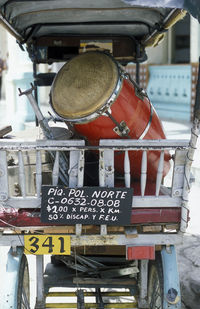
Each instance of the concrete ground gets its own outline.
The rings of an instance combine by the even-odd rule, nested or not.
[[[184,240],[184,244],[177,247],[178,257],[178,263],[181,281],[183,309],[200,309],[200,259],[200,226],[199,222],[200,214],[199,200],[200,196],[200,140],[198,139],[196,151],[192,168],[192,172],[195,177],[195,183],[192,185],[189,196],[190,214],[190,222]],[[163,120],[163,124],[167,138],[172,139],[190,139],[191,123],[177,123]],[[33,292],[32,303],[33,307],[35,295],[35,257],[31,256],[29,258],[29,266],[32,272],[31,281],[31,291]],[[0,126],[9,125],[9,120],[8,113],[5,115],[6,106],[5,101],[0,101]],[[50,257],[46,257],[47,262]]]

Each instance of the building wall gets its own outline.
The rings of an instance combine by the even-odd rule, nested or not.
[[[158,46],[154,47],[150,47],[146,49],[148,59],[148,63],[151,64],[161,64],[168,63],[168,35],[166,34],[163,40]]]
[[[22,91],[29,89],[31,87],[30,83],[33,83],[33,64],[31,60],[30,60],[26,51],[22,51],[18,44],[16,44],[16,39],[11,35],[2,27],[0,27],[0,49],[2,53],[4,59],[6,58],[8,70],[4,72],[3,79],[3,95],[6,101],[5,110],[5,114],[6,122],[12,125],[13,130],[20,130],[24,127],[24,122],[28,121],[29,122],[34,121],[35,117],[33,114],[32,108],[27,100],[25,96],[19,97],[19,93],[18,88],[21,88]],[[48,90],[43,87],[39,91],[40,101],[43,105],[47,104],[49,89]],[[40,65],[41,72],[45,72],[48,66],[46,65]]]
[[[7,61],[7,55],[8,51],[7,44],[7,34],[4,28],[0,25],[0,57],[5,60]],[[3,77],[2,81],[3,79],[2,90],[2,97],[5,98],[5,70],[3,73]]]
[[[160,44],[160,45],[154,48],[147,48],[148,62],[150,64],[162,64],[181,63],[194,63],[199,61],[200,51],[200,26],[197,20],[191,16],[190,17],[187,15],[184,20],[177,23],[173,28],[169,30],[164,39]],[[176,38],[181,39],[186,39],[186,35],[190,35],[190,45],[189,49],[179,48],[175,51],[175,49],[181,43],[177,44]],[[185,59],[189,59],[186,62]]]
[[[172,29],[172,36],[171,40],[172,40],[171,44],[172,48],[172,63],[177,64],[190,63],[190,16],[191,15],[187,14],[186,15],[183,19],[176,23]]]
[[[197,62],[199,61],[200,51],[200,26],[198,22],[195,18],[191,17],[190,22],[190,62],[193,63]]]
[[[1,55],[4,59],[6,58],[7,50],[7,34],[4,28],[0,25],[0,47]]]

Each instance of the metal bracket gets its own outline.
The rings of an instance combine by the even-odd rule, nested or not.
[[[148,274],[148,260],[141,260],[140,263],[141,263],[140,274],[141,281],[140,288],[140,292],[138,302],[138,307],[141,308],[149,308],[148,302],[147,299],[147,292]]]
[[[85,309],[84,296],[84,291],[80,289],[78,289],[76,293],[77,293],[77,309]]]
[[[19,88],[18,87],[19,95],[19,96],[31,94],[34,89],[35,91],[36,87],[31,83],[30,82],[31,88],[27,89],[28,90],[23,91]]]
[[[82,224],[76,224],[75,227],[76,231],[76,235],[79,236],[82,234]]]
[[[144,89],[136,87],[135,88],[135,94],[137,97],[143,101],[146,96],[148,98],[147,94]]]
[[[176,254],[175,249],[176,248],[172,245],[171,244],[170,249],[164,246],[161,252],[162,262],[163,267],[164,287],[164,294],[163,309],[181,309],[181,304],[180,287],[179,276],[178,272]]]
[[[125,72],[123,74],[123,78],[128,79],[129,79],[134,86],[135,94],[137,97],[143,101],[145,97],[148,98],[148,96],[145,90],[139,86],[139,85],[136,81],[132,79],[129,73]]]
[[[23,247],[17,247],[15,252],[13,252],[13,248],[11,246],[9,252],[8,249],[3,246],[0,249],[1,260],[0,275],[0,277],[4,280],[1,280],[0,289],[1,308],[11,308],[15,309],[17,305],[17,295],[19,280],[19,273],[21,261],[23,254]]]
[[[127,136],[128,136],[128,135],[130,131],[130,130],[126,124],[125,121],[121,121],[120,123],[114,118],[108,110],[104,112],[106,113],[105,114],[112,120],[115,125],[116,123],[116,127],[112,129],[116,134],[122,137]]]
[[[96,288],[97,298],[96,296],[96,301],[98,305],[98,309],[104,309],[104,305],[103,298],[102,297],[100,288]]]
[[[37,293],[36,299],[36,303],[34,309],[43,309],[45,306],[44,289],[44,279],[43,275],[44,263],[44,256],[42,255],[36,255],[36,274],[37,286],[36,295]]]
[[[124,121],[122,121],[118,124],[120,125],[118,125],[114,128],[113,129],[114,132],[121,137],[128,136],[128,135],[130,131],[130,130],[126,124],[126,122]]]

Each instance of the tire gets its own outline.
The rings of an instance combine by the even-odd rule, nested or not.
[[[51,264],[55,266],[63,266],[64,263],[58,259],[57,260],[56,256],[52,255],[51,258]]]
[[[17,301],[17,309],[30,309],[30,292],[29,273],[28,264],[26,256],[23,254],[20,265],[19,271],[18,282]]]
[[[162,258],[158,257],[155,262],[150,262],[149,269],[148,289],[148,299],[149,309],[163,309],[163,273],[161,259]]]

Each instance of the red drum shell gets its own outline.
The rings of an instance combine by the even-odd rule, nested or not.
[[[111,107],[111,116],[119,123],[124,120],[130,131],[128,136],[132,139],[139,139],[150,121],[151,109],[151,105],[148,98],[145,96],[143,100],[136,95],[134,86],[130,80],[124,79],[122,85],[121,90],[118,95],[117,98]],[[87,138],[91,145],[98,145],[100,139],[120,139],[121,137],[112,130],[117,126],[108,116],[102,115],[100,117],[90,122],[83,124],[73,124],[77,133]],[[144,139],[164,139],[166,138],[160,121],[155,110],[153,109],[152,121]],[[147,156],[147,181],[155,181],[157,173],[158,164],[160,155],[160,151],[148,151]],[[139,179],[141,174],[141,167],[142,151],[129,151],[130,164],[131,168],[131,172],[134,179]],[[124,155],[120,152],[115,152],[115,169],[120,173],[124,174]],[[164,161],[164,167],[163,176],[165,176],[170,169],[170,165],[169,161],[171,157],[168,152],[165,152]]]

